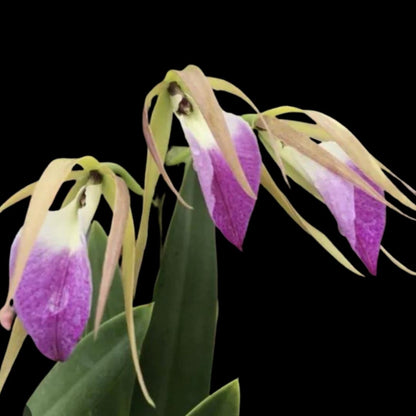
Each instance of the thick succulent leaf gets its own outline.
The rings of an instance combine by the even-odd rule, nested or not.
[[[256,195],[252,189],[241,165],[221,108],[219,105],[208,79],[199,68],[193,65],[189,65],[183,71],[170,71],[167,75],[166,80],[173,80],[183,87],[185,93],[189,94],[189,96],[196,105],[204,118],[227,163],[236,179],[240,185],[249,196],[255,199]]]
[[[363,276],[345,257],[322,232],[317,229],[310,224],[297,212],[283,193],[277,186],[266,169],[263,164],[262,170],[261,183],[264,187],[275,199],[292,219],[305,231],[309,234],[330,254],[341,264],[349,270],[358,275]]]
[[[157,406],[156,410],[152,409],[142,400],[137,400],[132,411],[133,415],[183,416],[209,394],[217,311],[217,274],[215,240],[215,230],[206,208],[195,173],[191,168],[187,167],[181,192],[184,198],[193,204],[195,210],[188,210],[177,202],[167,235],[163,256],[154,294],[155,305],[151,323],[143,348],[141,359],[144,376]]]
[[[146,164],[145,179],[141,218],[136,244],[136,268],[135,273],[136,277],[135,288],[137,284],[137,281],[143,258],[148,236],[149,219],[152,202],[159,175],[158,167],[149,150],[147,154]],[[164,159],[167,152],[171,129],[172,121],[172,113],[169,94],[167,90],[160,92],[151,116],[150,127],[159,153]]]
[[[91,312],[91,316],[87,324],[85,331],[86,334],[93,330],[94,326],[94,321],[97,302],[100,283],[103,269],[104,257],[107,244],[107,236],[103,228],[98,222],[94,221],[91,226],[88,237],[88,250],[91,268],[93,286],[93,290]],[[116,267],[112,284],[102,319],[103,322],[105,322],[123,311],[123,295],[120,271],[119,267]]]
[[[238,416],[240,407],[240,389],[238,380],[236,380],[226,385],[211,395],[203,401],[185,416]]]
[[[0,370],[0,394],[2,390],[13,365],[22,346],[27,334],[19,318],[16,318],[15,320],[6,351]]]
[[[103,324],[100,332],[100,336],[96,341],[92,332],[80,342],[69,360],[64,363],[57,363],[40,384],[29,400],[28,405],[32,412],[33,416],[79,415],[81,416],[95,414],[102,416],[118,414],[125,415],[121,410],[129,408],[131,397],[127,393],[124,397],[125,403],[119,403],[121,413],[114,413],[112,408],[103,408],[102,402],[110,397],[117,400],[113,390],[122,386],[128,391],[132,390],[131,375],[127,370],[131,363],[129,348],[129,342],[125,327],[125,314],[121,314]],[[134,308],[134,314],[137,342],[140,347],[149,323],[152,309],[151,305]],[[102,414],[94,411],[98,408],[102,409]]]

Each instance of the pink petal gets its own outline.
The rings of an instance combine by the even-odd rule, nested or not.
[[[194,166],[198,176],[203,194],[210,214],[215,224],[229,241],[241,250],[250,217],[254,207],[255,201],[247,195],[238,183],[218,147],[214,145],[206,146],[190,129],[183,125],[184,131],[192,153]],[[257,194],[260,181],[261,158],[256,137],[250,127],[242,118],[230,113],[224,113],[225,118],[241,164],[252,190]]]
[[[26,330],[34,341],[37,347],[44,355],[53,360],[63,361],[68,358],[81,336],[89,316],[92,290],[90,268],[85,238],[82,238],[80,246],[74,250],[67,248],[55,248],[41,242],[37,242],[30,255],[14,298],[14,307]],[[19,236],[17,236],[12,246],[10,260],[10,276],[12,273],[16,256]]]

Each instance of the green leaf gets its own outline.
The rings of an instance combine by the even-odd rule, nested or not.
[[[56,364],[35,391],[28,403],[33,416],[84,416],[99,415],[104,416],[127,415],[130,406],[131,392],[133,385],[131,375],[135,373],[132,364],[124,313],[113,318],[102,325],[97,340],[94,340],[92,332],[80,342],[68,361]],[[135,308],[134,315],[138,347],[140,348],[148,327],[152,311],[152,304]],[[127,393],[122,398],[125,402],[121,403],[120,396],[112,392],[119,390],[123,385]],[[106,407],[102,404],[110,403],[111,399],[115,401],[114,405]]]
[[[94,221],[91,226],[88,239],[88,250],[92,274],[93,287],[92,304],[90,317],[85,330],[85,334],[86,334],[93,330],[96,307],[102,273],[104,257],[107,244],[107,236],[103,228],[98,222]],[[103,322],[104,322],[118,314],[124,310],[124,301],[119,267],[117,267],[106,305],[103,317]]]
[[[112,381],[113,386],[110,391],[103,397],[101,399],[93,409],[89,411],[86,415],[91,416],[111,416],[115,415],[120,416],[129,416],[132,396],[136,382],[135,370],[129,359],[117,378]],[[141,394],[139,386],[139,390],[139,394]]]
[[[23,416],[32,416],[32,414],[29,408],[30,407],[25,406],[23,414]]]
[[[154,296],[155,305],[150,326],[143,347],[141,361],[144,376],[151,395],[156,404],[156,410],[151,408],[141,397],[133,404],[131,415],[183,416],[209,394],[217,313],[217,269],[214,225],[209,217],[194,170],[187,166],[181,191],[182,197],[193,205],[194,209],[190,210],[177,203],[169,228]]]
[[[186,416],[239,416],[240,398],[240,392],[238,379],[226,385],[203,401],[189,413]]]

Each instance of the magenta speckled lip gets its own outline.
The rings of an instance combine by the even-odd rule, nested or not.
[[[306,172],[308,179],[318,191],[337,222],[340,233],[345,236],[353,249],[372,275],[377,275],[377,265],[381,242],[386,224],[386,206],[338,175],[321,166],[305,157],[302,158],[305,163],[300,162],[301,168]],[[332,142],[321,143],[326,150],[341,159],[348,166],[365,180],[378,192],[383,195],[383,190],[374,183],[350,161],[348,157],[339,146]]]
[[[83,238],[80,246],[75,250],[71,250],[65,248],[56,250],[41,243],[36,243],[30,255],[14,298],[14,307],[27,332],[31,336],[39,350],[47,357],[56,361],[63,361],[67,359],[80,338],[87,322],[90,311],[92,286],[90,267],[85,239]],[[17,237],[12,246],[10,262],[12,271],[16,255],[19,237]]]
[[[241,250],[251,214],[256,201],[247,195],[235,178],[219,148],[215,146],[208,148],[202,146],[193,132],[184,126],[184,132],[190,147],[193,159],[193,166],[197,173],[205,201],[212,219],[217,227],[229,241]],[[261,157],[256,136],[249,126],[242,118],[230,113],[223,113],[241,165],[253,192],[257,195],[260,182]]]
[[[80,190],[79,195],[63,208],[57,211],[49,211],[33,246],[14,296],[13,310],[19,317],[25,330],[32,338],[39,350],[47,357],[53,360],[62,361],[67,359],[82,335],[90,314],[92,290],[91,272],[85,235],[100,199],[101,185],[94,185]],[[21,235],[20,230],[11,246],[10,261],[10,275],[12,279],[16,261]],[[86,199],[82,205],[79,201],[82,194],[86,194]],[[8,327],[9,322],[7,314],[3,320]]]

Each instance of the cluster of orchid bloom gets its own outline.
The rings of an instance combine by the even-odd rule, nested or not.
[[[345,267],[357,274],[362,275],[332,243],[326,236],[301,217],[278,187],[262,162],[258,139],[279,167],[285,180],[289,177],[325,204],[337,221],[339,230],[371,274],[376,275],[379,252],[383,251],[396,265],[411,274],[415,274],[391,256],[381,245],[386,219],[386,206],[406,215],[384,197],[386,192],[408,208],[416,211],[416,206],[383,172],[395,176],[412,194],[416,192],[375,159],[345,127],[322,113],[290,107],[281,107],[261,113],[241,90],[224,80],[207,77],[196,66],[189,66],[181,71],[169,71],[164,79],[146,96],[143,113],[143,131],[148,147],[144,189],[120,166],[113,163],[101,163],[89,156],[78,159],[57,159],[51,162],[37,183],[29,185],[7,200],[0,208],[0,212],[26,197],[31,197],[25,220],[12,245],[10,257],[10,287],[6,302],[0,312],[0,321],[4,328],[13,330],[0,373],[1,389],[26,335],[30,335],[40,351],[52,360],[66,361],[81,337],[90,314],[92,287],[86,237],[102,195],[114,212],[106,250],[95,322],[95,332],[99,327],[115,268],[118,264],[120,256],[127,324],[134,363],[143,392],[150,402],[141,374],[135,345],[132,304],[147,238],[149,216],[157,181],[161,174],[183,205],[191,209],[174,187],[164,166],[192,159],[209,213],[216,226],[231,243],[241,249],[261,183],[295,221]],[[226,91],[243,99],[254,109],[253,114],[239,116],[222,111],[213,90]],[[190,148],[175,148],[168,152],[172,115],[177,115]],[[137,237],[130,207],[129,190],[143,197],[142,212]],[[48,211],[58,191],[64,181],[75,181],[60,210]],[[284,119],[278,116],[297,111],[306,115],[314,122],[303,122]],[[149,121],[148,113],[154,98],[157,98]]]

